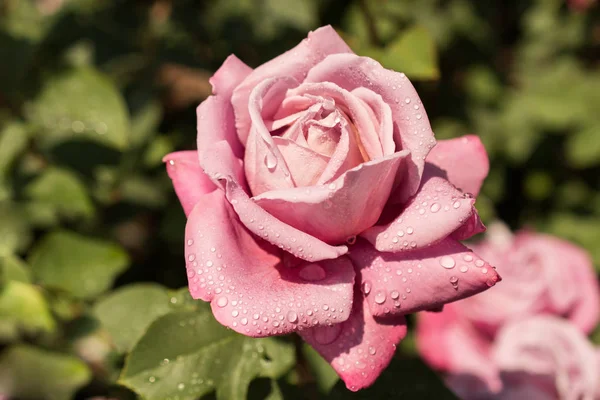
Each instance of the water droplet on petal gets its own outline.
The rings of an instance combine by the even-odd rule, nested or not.
[[[476,267],[482,267],[486,264],[485,263],[483,260],[479,259],[480,260],[476,260],[475,263]]]
[[[431,212],[435,213],[439,211],[441,207],[439,204],[440,203],[433,203],[430,208]]]
[[[226,306],[228,303],[228,301],[227,297],[223,296],[217,299],[217,305],[222,308]]]
[[[440,258],[439,262],[441,266],[447,269],[450,269],[455,267],[455,261],[452,257],[448,256],[444,256]]]
[[[295,323],[298,321],[298,317],[296,312],[293,311],[289,311],[287,314],[287,318],[289,322],[294,323]]]
[[[455,201],[453,204],[453,208],[457,209],[458,208],[459,208],[461,204],[460,201]]]
[[[277,159],[274,154],[273,154],[269,152],[265,155],[264,162],[265,166],[271,171],[272,171],[276,168],[278,161],[277,163]]]
[[[449,279],[452,284],[456,284],[458,282],[458,278],[455,276],[451,276],[453,277],[449,277],[451,278]]]
[[[383,304],[386,300],[386,294],[384,290],[380,290],[379,292],[378,290],[375,296],[375,302],[378,304]]]
[[[371,283],[369,281],[365,281],[362,286],[363,293],[366,295],[368,295],[370,293],[371,289]]]
[[[393,291],[390,293],[390,297],[395,300],[397,300],[399,297],[399,292],[397,291]]]
[[[372,347],[369,347],[368,351],[370,355],[374,355],[376,354],[376,350],[375,348],[371,346]]]
[[[468,267],[466,265],[462,265],[464,266],[461,266],[459,270],[461,271],[459,272],[466,273],[468,271]]]
[[[463,256],[463,259],[468,262],[473,260],[473,257],[469,254],[467,254]]]

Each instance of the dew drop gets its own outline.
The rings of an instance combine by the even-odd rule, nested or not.
[[[369,347],[368,351],[370,355],[374,355],[376,354],[376,350],[375,348],[371,346],[372,347]]]
[[[459,208],[461,204],[460,201],[455,201],[453,204],[453,208],[457,209]]]
[[[399,230],[397,233],[397,234],[399,237],[403,237],[405,233],[403,232],[405,231]]]
[[[240,322],[241,322],[241,324],[245,326],[246,324],[247,326],[248,320],[247,318],[242,318]]]
[[[233,310],[231,314],[235,319],[239,314],[239,312],[237,310]]]
[[[410,235],[412,235],[414,233],[414,229],[413,228],[409,226],[408,228],[407,226],[406,232]]]
[[[450,269],[455,267],[455,262],[453,258],[449,256],[444,256],[440,258],[439,262],[441,266],[447,269]]]
[[[411,99],[407,97],[405,100],[405,103],[408,104],[411,102]]]
[[[441,207],[439,204],[440,203],[433,203],[430,208],[431,212],[435,213],[439,211]]]
[[[381,290],[377,292],[375,296],[375,302],[378,304],[383,304],[386,300],[386,294],[384,290]]]
[[[271,171],[272,171],[276,168],[277,164],[277,158],[270,152],[265,155],[264,162],[265,166]]]
[[[368,295],[370,293],[371,289],[371,283],[369,281],[365,281],[362,286],[363,293],[366,295]]]
[[[458,278],[455,276],[451,276],[449,280],[452,284],[456,284],[458,282]]]
[[[485,263],[483,260],[479,259],[480,260],[476,260],[475,263],[476,267],[482,267],[486,264]]]
[[[481,272],[484,274],[487,274],[488,270],[487,268],[482,268]]]
[[[192,246],[194,242],[193,239],[189,239],[188,238],[187,243],[188,246]]]
[[[296,312],[292,311],[289,311],[287,314],[287,318],[290,323],[295,323],[298,321],[298,317]]]
[[[226,306],[228,304],[228,300],[227,297],[223,296],[217,300],[217,305],[222,308]]]
[[[464,266],[461,266],[459,270],[461,271],[459,272],[466,273],[468,271],[468,267],[466,265],[462,265]]]
[[[468,262],[472,261],[473,259],[473,257],[469,254],[467,254],[463,256],[463,259]]]
[[[393,300],[397,300],[399,297],[400,296],[398,291],[393,291],[390,294],[390,296]]]

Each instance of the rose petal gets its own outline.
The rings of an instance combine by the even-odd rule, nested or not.
[[[368,242],[361,240],[352,247],[349,254],[355,266],[359,266],[367,302],[374,316],[401,315],[435,307],[479,293],[495,285],[501,279],[494,268],[482,260],[468,248],[451,238],[446,239],[426,249],[420,249],[409,252],[391,253],[382,253],[373,248]]]
[[[341,53],[353,53],[331,26],[326,26],[309,33],[307,38],[294,48],[256,68],[235,90],[231,99],[235,113],[236,125],[240,141],[245,145],[247,139],[250,132],[251,121],[248,111],[248,105],[251,91],[261,82],[268,78],[279,77],[291,77],[301,83],[308,71],[330,54]]]
[[[435,165],[445,172],[448,180],[457,187],[466,193],[470,193],[477,196],[484,180],[488,174],[489,170],[489,161],[486,150],[478,136],[472,135],[468,135],[458,138],[438,141],[427,157],[427,161]]]
[[[547,295],[549,296],[551,311],[565,316],[574,324],[585,333],[590,333],[597,325],[600,319],[600,288],[593,267],[592,261],[586,251],[566,241],[547,235],[525,232],[521,232],[515,236],[515,241],[520,246],[533,248],[540,257],[540,263],[548,273],[547,284]]]
[[[379,128],[377,121],[374,121],[370,114],[369,108],[365,102],[348,91],[329,82],[321,82],[319,83],[305,83],[296,88],[290,90],[288,95],[293,96],[299,95],[304,96],[322,96],[333,99],[338,109],[342,109],[347,113],[350,118],[352,131],[356,137],[365,161],[369,160],[378,159],[384,155],[378,132]]]
[[[390,193],[395,178],[404,160],[408,156],[407,152],[399,152],[389,156],[362,164],[348,171],[329,185],[266,192],[253,198],[256,203],[276,218],[300,230],[329,243],[340,243],[373,225],[378,219]]]
[[[346,257],[309,264],[305,262],[294,268],[284,268],[280,257],[282,253],[279,249],[255,237],[242,225],[221,191],[215,191],[202,197],[190,215],[186,228],[186,258],[190,292],[193,298],[210,301],[213,313],[218,321],[238,332],[249,336],[258,337],[287,333],[305,328],[346,320],[351,312],[354,272],[352,264]]]
[[[434,174],[427,164],[422,185],[418,192],[407,204],[398,216],[391,223],[372,227],[360,235],[366,238],[380,251],[392,252],[407,251],[429,246],[443,239],[458,229],[469,220],[475,211],[473,198],[467,197],[446,180]]]
[[[409,150],[411,154],[406,182],[398,188],[399,192],[396,201],[401,204],[416,193],[420,183],[426,157],[430,150],[435,144],[434,136],[426,114],[419,97],[411,83],[404,74],[383,68],[380,64],[370,58],[357,56],[353,54],[335,54],[327,57],[320,63],[310,70],[304,82],[331,82],[349,91],[362,87],[367,88],[381,96],[384,102],[389,105],[392,113],[396,150]]]
[[[453,375],[468,375],[475,376],[485,384],[487,390],[495,392],[501,389],[502,384],[500,379],[499,372],[494,364],[490,359],[491,349],[491,342],[485,338],[472,326],[453,308],[453,303],[445,307],[444,311],[436,313],[422,312],[418,314],[418,322],[416,334],[417,347],[421,356],[434,368],[448,372]]]
[[[476,208],[473,208],[473,214],[469,217],[465,223],[452,233],[452,237],[457,240],[461,241],[466,240],[477,234],[485,232],[486,228],[479,216]]]
[[[245,174],[252,193],[256,195],[269,190],[294,187],[294,183],[287,165],[282,156],[264,122],[262,114],[264,104],[272,102],[280,104],[289,88],[296,84],[293,80],[285,78],[274,78],[263,81],[253,90],[249,99],[248,107],[252,125],[246,144],[244,159]],[[265,100],[268,95],[271,101]]]
[[[174,188],[187,217],[201,196],[216,189],[216,187],[204,173],[199,164],[197,151],[181,151],[168,154],[162,159],[166,164],[167,172],[173,183]]]
[[[231,97],[234,87],[251,73],[252,69],[239,60],[233,54],[227,58],[223,64],[210,80],[213,87],[213,91],[214,95],[209,97],[198,106],[197,111],[197,145],[200,153],[207,148],[213,143],[223,140],[227,140],[235,155],[239,158],[243,155],[243,148],[237,137],[235,129],[235,119],[231,102]]]
[[[391,110],[388,104],[385,103],[380,95],[364,87],[359,87],[350,92],[354,95],[366,103],[376,116],[377,125],[379,125],[379,139],[382,146],[384,155],[392,154],[396,150],[396,146],[394,142],[393,122]]]
[[[295,256],[302,259],[315,262],[320,260],[337,258],[347,252],[347,246],[331,246],[316,238],[304,232],[298,230],[284,223],[270,214],[250,199],[236,177],[236,159],[226,141],[221,141],[211,146],[202,156],[201,163],[206,173],[213,182],[225,191],[227,199],[233,206],[241,221],[249,231]]]
[[[566,321],[557,317],[547,316],[537,316],[526,320],[516,321],[503,327],[496,339],[492,358],[501,370],[508,372],[536,375],[548,375],[554,378],[558,396],[562,399],[595,399],[598,395],[598,385],[600,381],[600,367],[597,361],[594,348],[584,335],[574,326]]]
[[[389,364],[395,352],[397,344],[406,336],[407,330],[404,318],[400,317],[384,322],[374,320],[358,288],[355,292],[353,311],[346,322],[328,327],[318,327],[300,332],[301,337],[320,353],[332,366],[345,383],[348,389],[355,391],[370,386]]]
[[[301,187],[315,185],[329,161],[329,158],[310,149],[299,145],[295,142],[288,139],[278,137],[274,137],[273,139],[288,167],[289,172],[293,180],[297,186]]]

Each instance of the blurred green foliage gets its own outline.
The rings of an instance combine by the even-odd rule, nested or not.
[[[396,359],[371,390],[350,395],[324,360],[294,337],[251,340],[226,330],[214,320],[206,303],[192,302],[187,294],[182,252],[185,219],[161,163],[164,153],[195,147],[195,106],[211,93],[208,78],[231,52],[254,67],[297,44],[312,28],[331,23],[357,53],[375,58],[387,67],[405,72],[418,88],[439,140],[474,132],[482,137],[491,158],[491,171],[477,204],[486,223],[498,217],[516,228],[528,226],[575,241],[590,251],[598,267],[600,261],[600,11],[574,12],[561,0],[468,1],[464,0],[207,0],[202,2],[189,0],[5,0],[0,3],[0,369],[0,390],[22,399],[82,399],[97,395],[128,399],[195,399],[201,397],[224,399],[313,399],[328,395],[334,398],[453,398],[434,374],[415,358],[411,340],[402,346]]]

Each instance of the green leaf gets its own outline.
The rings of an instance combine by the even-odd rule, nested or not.
[[[127,286],[113,292],[104,298],[98,301],[94,309],[94,313],[104,327],[111,335],[114,343],[119,351],[125,352],[131,350],[134,345],[145,332],[149,325],[157,318],[171,311],[170,296],[165,287],[155,284],[137,284]]]
[[[382,55],[380,60],[383,65],[388,68],[405,73],[411,79],[435,80],[439,78],[439,74],[435,43],[428,30],[421,26],[416,25],[405,31],[386,47]]]
[[[127,253],[118,245],[108,242],[79,235],[74,233],[63,231],[57,231],[46,235],[35,247],[31,252],[28,261],[37,279],[46,286],[64,290],[79,298],[91,298],[107,290],[112,284],[117,275],[124,271],[129,262]]]
[[[29,268],[21,259],[16,256],[12,255],[7,255],[3,256],[0,256],[0,283],[11,281],[14,281],[27,283],[31,282],[31,272]]]
[[[90,140],[121,151],[128,146],[129,118],[126,105],[120,93],[111,80],[103,74],[91,68],[80,68],[70,70],[48,80],[41,92],[31,106],[28,115],[41,128],[40,139],[44,144],[52,146],[70,139],[81,139]]]
[[[56,400],[68,400],[72,398],[76,391],[91,379],[91,374],[85,363],[72,356],[51,352],[27,345],[17,345],[6,350],[0,358],[0,382],[11,382],[7,388],[9,393],[2,393],[11,397],[27,400],[37,400],[41,399]]]
[[[52,333],[55,329],[55,323],[46,300],[38,288],[30,284],[16,281],[10,281],[4,285],[0,291],[0,336],[6,339],[12,339],[17,338],[20,330],[31,334],[38,332]]]
[[[434,400],[458,400],[458,397],[451,392],[444,384],[438,375],[433,371],[418,358],[403,358],[395,357],[387,368],[377,380],[373,386],[353,393],[347,389],[342,381],[339,381],[328,397],[328,399],[405,399]]]
[[[40,176],[31,183],[25,188],[25,192],[28,197],[36,202],[41,203],[39,206],[52,209],[57,213],[65,216],[69,218],[78,217],[90,217],[94,212],[94,208],[85,186],[76,175],[66,170],[55,168],[49,168]]]
[[[254,339],[243,336],[225,328],[214,319],[208,305],[204,303],[194,302],[195,310],[184,309],[164,315],[152,323],[145,334],[137,343],[128,357],[119,381],[123,385],[129,387],[148,400],[171,398],[177,397],[181,400],[193,400],[216,389],[218,399],[245,399],[250,382],[256,377],[276,378],[291,368],[295,361],[293,345],[277,338]]]
[[[566,153],[569,163],[576,168],[587,168],[599,165],[600,163],[600,131],[599,124],[591,125],[590,126],[575,133],[570,136],[566,144]]]
[[[338,381],[339,377],[335,371],[328,362],[321,357],[310,345],[304,343],[302,349],[302,353],[306,360],[312,372],[320,391],[328,394]]]
[[[24,248],[29,242],[30,238],[30,234],[25,216],[23,215],[22,210],[13,203],[5,202],[0,202],[0,256],[2,256],[14,253]]]
[[[20,123],[12,123],[5,126],[0,131],[0,179],[5,177],[10,167],[15,160],[26,147],[28,139],[28,135],[24,125]]]

